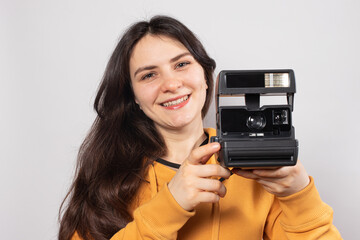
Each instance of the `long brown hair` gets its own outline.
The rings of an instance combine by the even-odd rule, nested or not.
[[[202,110],[202,116],[204,117],[210,105],[213,87],[213,74],[215,67],[215,61],[209,57],[201,43],[189,29],[177,20],[166,16],[155,16],[148,22],[144,21],[138,22],[131,26],[124,34],[117,45],[108,63],[94,103],[97,116],[88,134],[80,148],[78,156],[75,178],[66,197],[61,205],[59,215],[60,221],[59,240],[69,240],[75,231],[84,239],[108,239],[132,220],[132,214],[129,210],[129,206],[139,187],[144,181],[147,167],[151,160],[143,161],[164,155],[167,151],[164,140],[155,127],[153,123],[139,108],[134,99],[129,71],[129,62],[132,51],[137,42],[147,34],[168,36],[181,42],[190,52],[203,68],[208,87],[205,104]]]

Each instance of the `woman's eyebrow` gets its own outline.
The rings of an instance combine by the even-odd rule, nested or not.
[[[147,66],[141,67],[136,70],[134,74],[134,77],[140,72],[147,70],[151,70],[156,68],[156,66],[152,65],[151,66]]]
[[[171,59],[170,58],[170,62],[174,62],[185,56],[190,55],[191,55],[190,52],[187,52],[180,54]]]
[[[146,70],[151,70],[156,68],[158,66],[152,65],[148,66],[146,66],[138,68],[135,72],[134,75],[134,77],[139,73]],[[185,56],[190,55],[192,54],[189,52],[185,52],[183,53],[182,53],[170,59],[170,61],[171,63],[176,61]]]

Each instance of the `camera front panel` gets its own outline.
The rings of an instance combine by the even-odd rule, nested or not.
[[[251,137],[255,135],[267,138],[272,137],[289,137],[291,134],[292,121],[291,116],[291,111],[289,106],[263,106],[260,110],[252,111],[247,110],[246,107],[220,107],[219,112],[219,127],[223,136],[231,137],[231,136],[243,138]]]
[[[221,147],[218,157],[219,162],[226,167],[255,168],[282,166],[291,166],[296,164],[298,155],[298,142],[295,138],[295,130],[292,124],[292,114],[294,102],[294,95],[296,91],[295,84],[295,78],[293,70],[289,69],[277,69],[273,70],[225,70],[220,72],[217,78],[216,99],[216,110],[217,137],[212,137],[212,141],[216,141],[220,143]],[[220,99],[228,97],[240,97],[239,101],[235,101],[229,105],[225,106],[221,104]],[[273,101],[275,96],[278,101],[268,104],[261,101],[267,99],[268,95]],[[286,104],[280,99],[277,96],[286,96]]]

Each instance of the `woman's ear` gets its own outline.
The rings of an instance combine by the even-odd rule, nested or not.
[[[139,102],[135,97],[135,102],[139,107],[142,111],[142,109],[140,105]]]
[[[204,72],[204,77],[205,87],[206,91],[208,88],[208,80]]]

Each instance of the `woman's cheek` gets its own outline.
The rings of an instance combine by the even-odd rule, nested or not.
[[[146,86],[142,86],[142,87],[137,90],[139,90],[137,93],[137,98],[141,105],[151,105],[155,103],[158,96],[157,86],[148,85]]]

